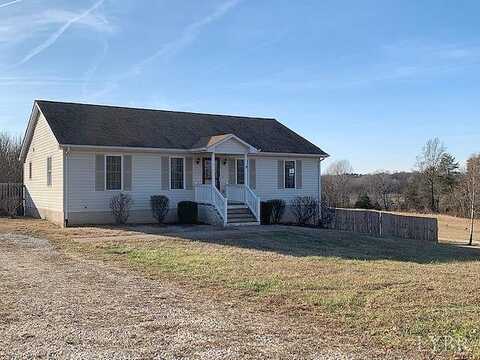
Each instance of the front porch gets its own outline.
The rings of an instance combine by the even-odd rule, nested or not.
[[[251,178],[255,170],[255,160],[249,156],[259,151],[240,139],[238,139],[234,134],[213,137],[207,140],[208,145],[194,156],[195,163],[201,172],[201,179],[197,178],[194,184],[194,195],[196,203],[211,205],[219,215],[224,226],[231,225],[260,224],[260,199],[252,189],[256,184]]]

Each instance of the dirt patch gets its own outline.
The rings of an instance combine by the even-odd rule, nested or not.
[[[53,248],[47,240],[37,237],[14,234],[0,234],[0,290],[2,294],[0,305],[0,357],[92,359],[100,358],[123,359],[151,358],[174,359],[182,358],[207,359],[289,358],[293,359],[342,358],[354,358],[343,350],[330,349],[334,339],[322,337],[322,324],[305,324],[288,317],[241,311],[234,306],[198,296],[170,283],[147,279],[139,274],[96,261],[92,261],[66,256]]]

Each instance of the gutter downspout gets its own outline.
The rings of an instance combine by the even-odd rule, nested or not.
[[[68,227],[69,213],[69,204],[68,200],[69,196],[68,188],[69,178],[69,166],[68,168],[69,160],[69,156],[71,151],[70,147],[66,147],[64,151],[64,205],[64,227]]]

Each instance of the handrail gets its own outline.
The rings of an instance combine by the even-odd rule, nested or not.
[[[223,223],[225,227],[227,223],[228,202],[227,198],[225,198],[219,190],[213,185],[211,185],[212,191],[212,201],[214,206],[215,206],[223,220]]]
[[[245,201],[247,205],[255,217],[257,222],[260,222],[260,199],[253,191],[248,185],[245,185]]]

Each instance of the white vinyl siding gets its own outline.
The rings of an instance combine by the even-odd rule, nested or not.
[[[219,154],[225,153],[226,154],[244,154],[247,149],[247,147],[243,144],[237,140],[232,138],[216,146],[215,147],[215,152]]]
[[[110,191],[95,191],[95,152],[84,152],[73,150],[69,156],[68,175],[68,187],[69,193],[68,203],[70,212],[93,211],[110,211],[109,203],[111,198],[115,193]],[[129,193],[133,200],[132,210],[150,210],[150,196],[155,195],[166,195],[170,200],[170,208],[176,208],[177,202],[194,199],[194,190],[163,190],[161,183],[161,156],[166,156],[157,154],[136,153],[132,154],[132,189]],[[194,160],[193,173],[194,184],[198,183],[198,178],[201,182],[201,166],[197,166]]]
[[[179,201],[194,200],[194,189],[176,190],[169,190],[170,182],[167,189],[162,189],[161,156],[169,158],[184,157],[178,154],[163,154],[131,153],[133,168],[132,189],[129,193],[133,200],[132,211],[139,210],[150,211],[150,195],[166,195],[170,200],[170,208],[176,208]],[[109,203],[113,193],[108,191],[95,191],[95,152],[73,150],[69,156],[68,171],[68,180],[69,197],[67,202],[69,206],[69,212],[110,212]],[[284,199],[287,203],[296,196],[312,196],[318,199],[318,159],[308,158],[301,158],[302,164],[303,185],[301,189],[277,189],[277,164],[280,157],[265,157],[255,156],[256,162],[256,188],[254,192],[260,196],[262,201],[272,199]],[[193,158],[193,184],[202,184],[202,168],[201,159],[203,155],[195,154]],[[222,156],[221,167],[222,181],[228,181],[228,161],[226,166]],[[200,159],[198,165],[196,159]]]
[[[262,201],[274,199],[284,199],[287,203],[297,196],[311,196],[318,200],[319,196],[319,181],[318,177],[319,171],[318,159],[312,158],[297,158],[297,160],[302,160],[302,189],[295,188],[291,189],[286,188],[278,189],[278,160],[289,160],[284,158],[255,156],[256,162],[256,189],[253,191],[260,197]]]
[[[32,140],[28,150],[24,164],[24,181],[26,193],[26,208],[59,212],[63,212],[63,153],[45,118],[40,114],[33,132]],[[48,179],[47,162],[50,161],[50,168],[51,185],[48,185]]]

